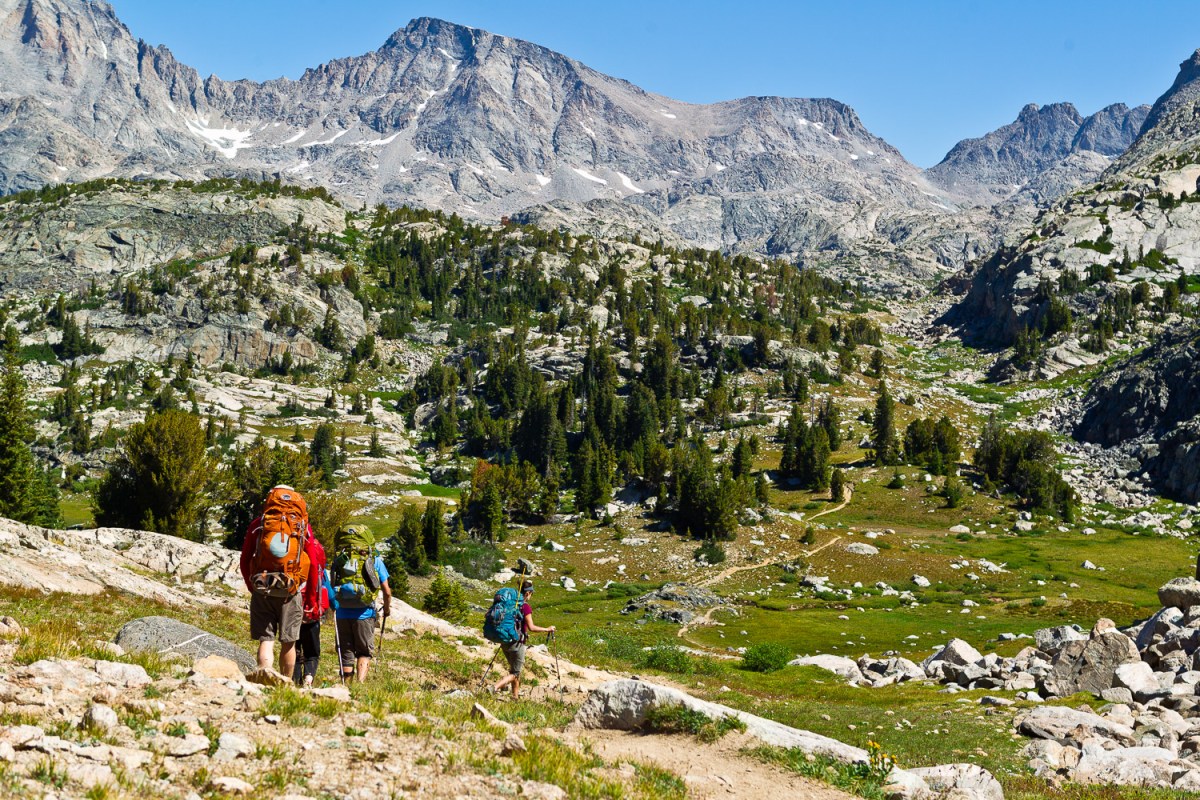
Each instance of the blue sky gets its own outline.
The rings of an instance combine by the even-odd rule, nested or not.
[[[842,0],[838,2],[693,1],[459,0],[210,0],[184,3],[159,0],[110,0],[136,37],[167,46],[185,63],[226,79],[296,77],[307,67],[378,48],[390,34],[416,16],[432,16],[536,42],[651,91],[689,102],[707,102],[749,95],[832,97],[853,106],[869,129],[898,147],[910,161],[925,167],[937,162],[959,139],[980,135],[1013,120],[1024,103],[1072,102],[1086,115],[1114,102],[1151,103],[1173,82],[1179,63],[1200,46],[1200,18],[1194,0],[1008,0],[989,2],[978,0]]]

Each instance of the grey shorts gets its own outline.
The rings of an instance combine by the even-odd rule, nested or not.
[[[336,621],[340,659],[343,669],[353,668],[358,658],[370,658],[374,656],[373,647],[376,617],[366,619],[350,620],[340,619]]]
[[[517,642],[518,643],[502,644],[501,647],[509,665],[509,670],[512,675],[519,676],[523,669],[527,647],[525,643]]]
[[[252,639],[260,641],[271,641],[277,638],[283,643],[294,643],[298,640],[303,617],[303,599],[301,593],[297,593],[287,598],[272,597],[255,593],[251,595],[250,608],[250,635]]]

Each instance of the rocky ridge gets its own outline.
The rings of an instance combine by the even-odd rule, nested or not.
[[[1136,282],[1147,281],[1152,300],[1162,295],[1165,284],[1200,273],[1200,203],[1196,203],[1200,186],[1200,58],[1200,52],[1182,64],[1175,85],[1154,104],[1136,141],[1093,184],[1056,201],[1040,213],[1022,238],[999,249],[971,273],[955,280],[966,294],[962,301],[939,321],[955,324],[970,341],[986,345],[1009,346],[1022,328],[1038,328],[1049,313],[1051,299],[1044,286],[1060,293],[1083,324],[1076,328],[1086,332],[1091,321],[1122,289],[1129,290]],[[1111,268],[1111,278],[1098,280],[1092,272],[1102,273]]]
[[[1057,173],[1034,192],[1042,197],[1090,177],[1098,162],[1067,157],[1088,153],[1104,159],[1120,148],[1142,111],[1111,107],[1086,120],[1070,121],[1070,146],[1055,126],[1039,157],[1000,155],[1019,172],[974,170],[974,151],[964,143],[928,176],[867,130],[852,108],[834,100],[754,97],[695,106],[656,95],[537,45],[434,19],[415,19],[371,53],[330,61],[293,78],[259,82],[202,77],[163,48],[136,39],[106,3],[80,0],[5,0],[0,3],[0,66],[7,78],[0,90],[0,191],[113,175],[140,177],[277,176],[290,183],[324,185],[355,204],[408,203],[490,220],[527,209],[528,218],[590,232],[628,230],[712,248],[754,251],[830,266],[838,275],[870,283],[881,270],[891,277],[881,289],[906,291],[987,254],[1012,226],[1027,221],[1029,209],[960,211],[985,195],[993,201],[1010,193],[1009,181],[1033,185],[1040,173]],[[962,192],[941,188],[961,181],[970,185]]]
[[[1150,110],[1148,106],[1129,108],[1123,104],[1114,104],[1084,118],[1071,103],[1056,103],[1040,107],[1031,103],[1023,108],[1015,121],[979,138],[960,141],[940,163],[928,169],[925,174],[935,183],[950,191],[976,198],[982,205],[992,205],[1013,195],[1052,170],[1060,173],[1057,193],[1037,192],[1042,196],[1056,197],[1063,188],[1090,183],[1137,138]],[[1064,172],[1071,177],[1062,180]]]

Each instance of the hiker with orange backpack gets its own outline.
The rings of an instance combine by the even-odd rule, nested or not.
[[[296,645],[296,662],[294,678],[296,684],[307,688],[312,686],[318,669],[320,650],[320,630],[323,617],[334,602],[326,570],[326,555],[323,547],[310,528],[305,548],[311,565],[303,591],[303,619]]]
[[[308,540],[313,539],[304,498],[292,487],[281,485],[271,489],[264,502],[262,514],[249,525],[242,548],[240,567],[247,589],[251,592],[250,609],[250,634],[259,644],[257,656],[257,676],[273,683],[294,674],[296,659],[295,644],[299,636],[304,613],[303,591],[309,581],[312,565],[307,546]],[[274,640],[280,640],[279,675],[272,676]]]

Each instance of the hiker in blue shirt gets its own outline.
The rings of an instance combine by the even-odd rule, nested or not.
[[[378,592],[383,596],[382,612],[385,618],[390,614],[391,593],[388,572],[381,557],[374,554],[372,534],[361,526],[351,526],[339,534],[336,546],[337,552],[331,570],[331,576],[337,599],[336,622],[340,664],[343,678],[347,681],[357,678],[360,683],[366,680],[371,658],[375,655],[373,646],[377,614],[375,603]],[[372,582],[377,583],[378,591],[369,587]]]

